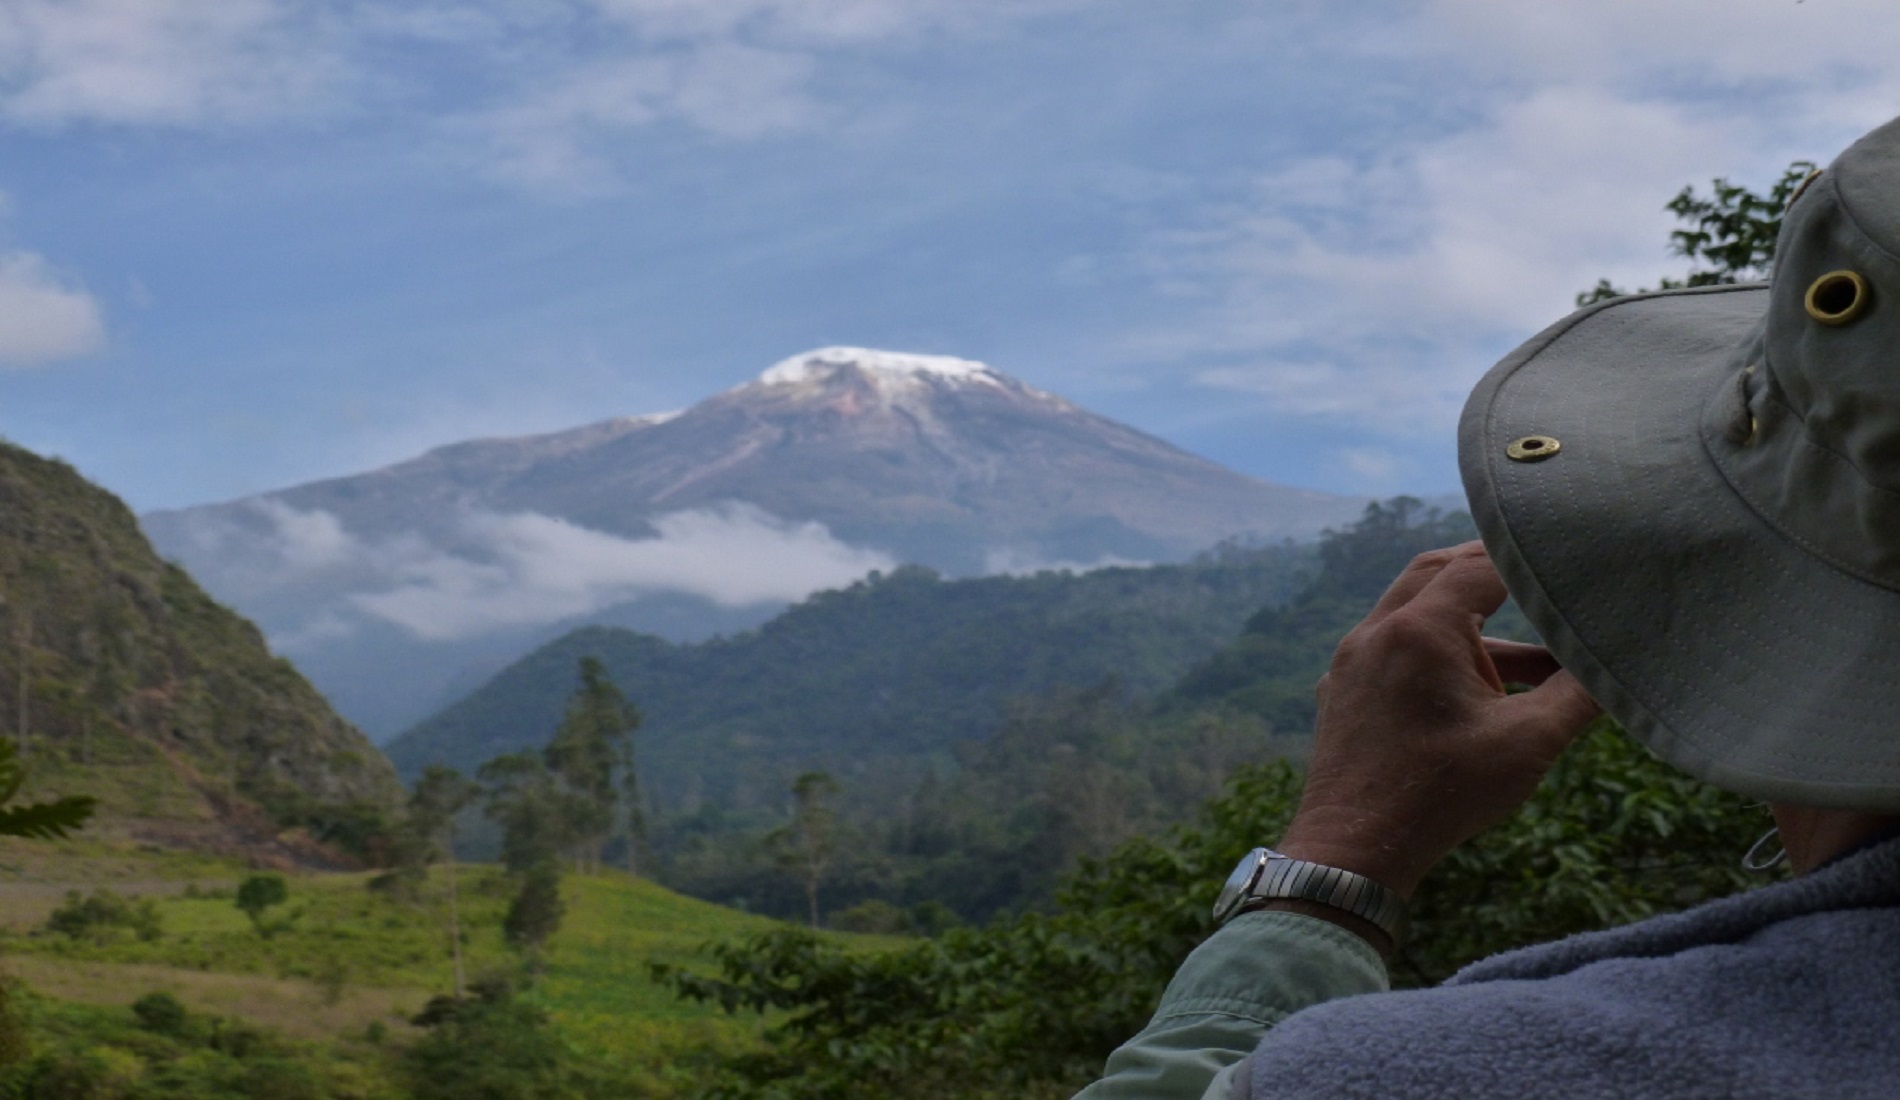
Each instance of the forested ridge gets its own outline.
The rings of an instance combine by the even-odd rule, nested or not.
[[[596,657],[642,715],[640,748],[645,789],[660,827],[716,831],[770,825],[781,810],[787,783],[802,770],[828,770],[847,786],[854,804],[892,813],[924,777],[956,770],[958,752],[1002,728],[1014,700],[1115,682],[1124,698],[1150,695],[1227,642],[1252,610],[1287,598],[1312,566],[1311,548],[1276,546],[1225,549],[1186,565],[950,580],[922,568],[902,568],[807,600],[755,631],[689,646],[607,627],[579,630],[522,659],[468,698],[386,746],[406,773],[437,762],[469,772],[487,758],[538,744],[558,722],[580,658]]]

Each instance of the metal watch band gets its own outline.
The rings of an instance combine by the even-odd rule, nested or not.
[[[1216,907],[1215,918],[1223,921],[1267,901],[1285,899],[1307,901],[1348,912],[1366,920],[1395,939],[1406,903],[1394,892],[1361,875],[1343,869],[1296,859],[1266,848],[1257,848],[1244,860]]]

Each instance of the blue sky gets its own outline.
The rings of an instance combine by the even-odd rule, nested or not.
[[[971,357],[1258,477],[1356,494],[1454,489],[1452,430],[1463,393],[1490,362],[1552,319],[1600,275],[1636,285],[1683,266],[1664,252],[1670,195],[1718,174],[1763,187],[1793,158],[1822,158],[1900,110],[1900,8],[1878,0],[1555,4],[1485,0],[1376,4],[1017,0],[0,0],[0,435],[68,459],[142,510],[206,502],[381,465],[460,438],[541,431],[687,405],[807,348],[840,343]]]

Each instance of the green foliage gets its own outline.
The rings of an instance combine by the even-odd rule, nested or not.
[[[120,932],[130,932],[140,940],[148,942],[159,939],[163,933],[163,923],[156,904],[151,898],[131,899],[102,886],[86,896],[75,890],[68,890],[63,903],[54,909],[44,924],[44,930],[76,940],[83,938],[96,943],[108,943]]]
[[[477,982],[471,999],[436,998],[414,1022],[429,1032],[400,1056],[409,1095],[416,1100],[586,1100],[637,1096],[633,1083],[607,1065],[572,1048],[557,1036],[543,1010],[518,998],[505,981]]]
[[[372,887],[414,901],[430,865],[454,852],[457,816],[481,797],[481,787],[452,769],[432,764],[415,783],[401,826],[392,831],[388,862],[391,870],[370,882]]]
[[[504,937],[510,946],[524,952],[539,950],[559,928],[566,911],[560,892],[561,876],[559,866],[550,860],[532,866],[521,878],[520,886],[503,920]]]
[[[259,935],[268,938],[284,928],[281,922],[270,922],[265,919],[266,910],[289,900],[288,884],[282,875],[274,873],[263,873],[249,876],[240,883],[235,896],[235,906],[245,914]]]
[[[1697,264],[1682,278],[1663,277],[1657,289],[1721,285],[1766,279],[1770,273],[1783,214],[1796,191],[1817,167],[1809,161],[1793,162],[1763,196],[1721,177],[1713,180],[1708,196],[1701,195],[1691,186],[1685,187],[1665,207],[1684,225],[1670,233],[1670,252]],[[1601,278],[1595,287],[1576,296],[1580,306],[1629,294]]]
[[[57,1005],[26,994],[34,1049],[0,1067],[0,1096],[12,1100],[327,1100],[359,1095],[361,1081],[308,1049],[252,1027],[215,1017],[192,1014],[168,994],[156,993],[140,998],[130,1011]]]
[[[131,1007],[133,1014],[141,1028],[164,1035],[181,1036],[187,1034],[190,1022],[189,1014],[183,1005],[170,993],[161,991],[148,994],[135,1001]]]
[[[566,785],[546,767],[541,758],[531,753],[511,753],[485,762],[476,773],[486,788],[485,816],[503,827],[502,862],[511,873],[522,874],[543,863],[553,862],[587,837],[604,831],[610,822],[599,805]]]
[[[1051,914],[1029,914],[882,955],[853,954],[789,929],[711,949],[718,977],[665,967],[664,975],[685,996],[715,1002],[730,1011],[783,1014],[764,1053],[730,1060],[715,1097],[849,1100],[893,1095],[963,1097],[1066,1096],[1096,1074],[1110,1049],[1141,1028],[1176,966],[1211,929],[1210,906],[1229,869],[1248,848],[1281,834],[1296,804],[1300,776],[1280,762],[1243,770],[1194,826],[1160,840],[1132,839],[1103,862],[1083,864]],[[1517,818],[1457,851],[1429,878],[1417,897],[1408,941],[1393,970],[1401,984],[1435,981],[1463,964],[1498,951],[1694,904],[1748,885],[1735,862],[1767,820],[1760,809],[1670,770],[1606,722],[1568,753]]]
[[[407,822],[412,832],[419,837],[432,849],[443,844],[453,833],[457,816],[480,797],[480,787],[451,768],[436,765],[426,768],[414,786],[408,806]],[[425,861],[432,862],[440,854],[432,850]]]

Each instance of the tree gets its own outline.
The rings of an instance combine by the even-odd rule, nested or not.
[[[1670,234],[1669,252],[1697,264],[1682,278],[1663,277],[1658,289],[1721,285],[1765,279],[1770,272],[1784,212],[1797,191],[1817,169],[1811,161],[1794,161],[1764,196],[1719,177],[1712,181],[1710,194],[1703,196],[1687,185],[1665,207],[1685,225]],[[1578,306],[1629,294],[1602,278],[1595,287],[1577,295]]]
[[[634,762],[632,733],[640,724],[640,715],[617,688],[599,658],[587,656],[578,661],[580,684],[568,700],[563,720],[543,753],[546,765],[574,792],[585,798],[593,807],[591,819],[599,830],[582,837],[581,865],[598,865],[600,847],[611,830],[623,795],[626,801],[624,819],[629,873],[637,873],[637,850],[645,829]]]
[[[521,875],[543,862],[558,859],[562,853],[599,828],[596,804],[560,783],[536,754],[523,752],[501,755],[483,764],[476,772],[485,789],[484,814],[503,828],[502,863],[511,874]]]
[[[161,916],[154,899],[124,897],[107,888],[99,887],[86,897],[76,890],[67,891],[64,903],[54,909],[43,925],[46,931],[65,935],[73,939],[87,939],[101,944],[109,942],[120,929],[129,930],[142,941],[150,942],[162,937],[163,926]]]
[[[839,791],[838,783],[827,773],[814,771],[801,774],[790,789],[793,799],[792,821],[768,836],[768,846],[777,853],[782,864],[799,876],[805,889],[811,927],[820,926],[819,887],[834,858],[837,820],[831,801]]]
[[[286,881],[282,875],[273,872],[250,875],[239,884],[234,904],[247,915],[260,936],[268,938],[284,927],[284,922],[270,923],[263,918],[267,910],[288,900],[289,893]]]
[[[412,836],[422,841],[421,852],[424,867],[439,857],[446,861],[446,894],[453,965],[453,993],[459,999],[465,995],[465,972],[459,918],[456,863],[454,846],[456,816],[481,795],[481,788],[453,769],[437,764],[425,769],[410,798],[408,828]]]
[[[523,952],[538,950],[558,929],[565,913],[565,907],[560,895],[560,870],[558,864],[550,860],[535,865],[523,876],[520,889],[510,905],[503,922],[504,936],[509,945]]]

